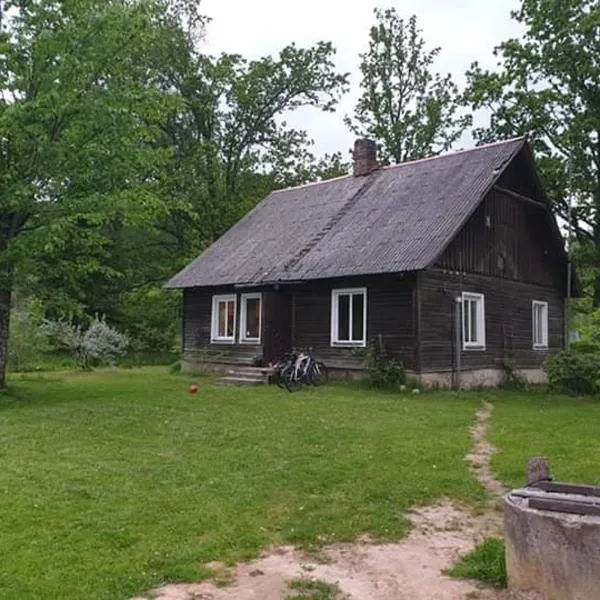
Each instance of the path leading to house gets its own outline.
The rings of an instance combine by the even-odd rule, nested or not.
[[[147,597],[140,597],[132,600],[283,600],[292,593],[287,586],[291,580],[302,579],[318,580],[337,585],[344,597],[351,600],[460,600],[468,598],[482,600],[505,600],[518,598],[505,591],[494,590],[469,581],[451,579],[442,573],[464,555],[487,537],[500,535],[501,531],[501,516],[499,510],[489,510],[476,515],[449,502],[445,502],[413,510],[407,515],[414,527],[408,537],[398,543],[375,544],[366,539],[353,543],[332,545],[323,549],[321,555],[324,560],[317,560],[292,547],[275,548],[265,553],[258,559],[237,565],[228,573],[223,565],[208,565],[224,571],[233,581],[232,586],[220,587],[209,581],[193,584],[173,584],[151,591]],[[496,450],[486,439],[487,429],[494,405],[484,402],[476,413],[476,421],[471,430],[473,442],[471,452],[465,457],[474,475],[490,495],[490,507],[497,508],[499,499],[504,492],[503,485],[493,476],[489,460]]]
[[[493,455],[497,449],[487,441],[487,435],[489,423],[493,410],[493,404],[484,401],[476,413],[476,421],[474,425],[471,429],[473,443],[471,451],[465,458],[469,464],[474,477],[480,482],[490,497],[490,504],[497,506],[500,499],[506,490],[500,481],[496,479],[492,471],[490,462]]]

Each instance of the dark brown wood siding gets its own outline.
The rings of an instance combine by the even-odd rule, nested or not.
[[[563,301],[561,292],[550,287],[473,274],[461,274],[439,270],[431,270],[419,273],[419,293],[421,300],[421,321],[420,325],[422,372],[451,371],[455,362],[454,323],[454,299],[463,292],[484,293],[486,338],[486,350],[461,350],[462,369],[468,370],[488,368],[501,368],[505,359],[512,361],[519,368],[540,368],[550,351],[561,348],[563,344]],[[548,302],[549,330],[549,350],[534,350],[532,340],[532,300]]]
[[[294,288],[293,303],[293,343],[296,348],[312,347],[316,355],[332,368],[359,369],[364,367],[364,350],[355,348],[331,347],[331,297],[333,289],[367,287],[367,340],[371,340],[381,335],[388,353],[404,363],[407,368],[414,369],[413,320],[413,304],[414,276],[371,276],[359,278],[327,280],[303,284]]]
[[[262,344],[239,343],[240,303],[241,294],[264,290],[259,289],[237,290],[230,288],[189,288],[184,291],[184,310],[183,353],[188,359],[192,360],[248,364],[256,362],[257,358],[262,357],[263,349]],[[211,343],[211,324],[212,302],[213,295],[237,294],[237,309],[235,339],[237,343]],[[263,317],[262,322],[264,335],[264,292],[263,295]]]
[[[493,189],[440,258],[436,266],[443,269],[468,273],[473,273],[557,288],[561,289],[566,283],[566,269],[560,267],[564,262],[549,230],[545,209],[515,198]]]

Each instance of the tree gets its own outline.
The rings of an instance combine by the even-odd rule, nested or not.
[[[160,58],[167,42],[174,48],[178,41],[167,36],[164,26],[168,2],[145,0],[125,2],[118,0],[6,0],[1,2],[0,61],[0,386],[4,385],[12,291],[17,278],[23,276],[28,257],[39,253],[51,255],[74,239],[79,256],[69,264],[72,276],[103,270],[102,257],[106,250],[105,229],[119,222],[141,225],[169,211],[157,192],[157,177],[170,157],[170,151],[155,144],[161,132],[159,125],[178,103],[177,96],[160,88]]]
[[[569,197],[575,200],[572,218],[581,265],[593,272],[592,296],[594,306],[600,306],[600,165],[600,8],[595,0],[523,0],[521,8],[511,16],[525,27],[523,38],[507,40],[494,50],[499,60],[498,71],[484,70],[475,62],[468,73],[469,87],[466,97],[474,109],[486,109],[491,115],[489,127],[476,130],[477,139],[484,141],[527,134],[539,161],[556,214],[566,221],[569,217]]]
[[[375,9],[376,24],[371,28],[368,52],[361,54],[362,92],[354,112],[354,118],[346,117],[345,122],[355,134],[374,138],[379,142],[381,158],[386,162],[402,162],[436,154],[449,149],[471,123],[470,115],[460,115],[460,99],[457,87],[453,82],[450,75],[443,76],[432,72],[433,63],[440,51],[439,47],[428,51],[414,15],[406,22],[398,16],[394,8],[385,10]]]

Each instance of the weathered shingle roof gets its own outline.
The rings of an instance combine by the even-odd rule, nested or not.
[[[348,177],[273,192],[263,201],[167,284],[168,288],[178,288],[232,284],[254,284],[380,273],[420,270],[431,265],[458,232],[505,168],[526,143],[523,137],[381,169],[366,177]]]

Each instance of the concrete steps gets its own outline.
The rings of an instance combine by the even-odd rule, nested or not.
[[[228,386],[255,386],[268,384],[269,373],[269,369],[254,367],[237,367],[229,370],[227,375],[217,380],[217,385]]]

